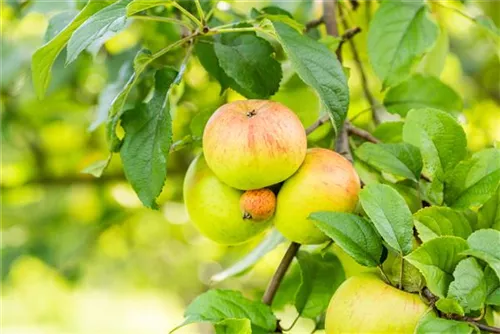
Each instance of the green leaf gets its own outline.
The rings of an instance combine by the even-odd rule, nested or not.
[[[108,166],[111,160],[112,156],[112,154],[110,154],[107,159],[97,161],[88,166],[81,171],[81,173],[89,174],[94,176],[98,178],[101,177],[104,171]]]
[[[126,6],[133,0],[120,0],[101,10],[93,15],[74,32],[68,42],[67,51],[66,65],[74,61],[80,53],[97,41],[102,40],[123,29],[126,24]]]
[[[222,321],[215,324],[215,330],[216,334],[252,334],[251,323],[249,319],[226,319]]]
[[[483,229],[474,232],[467,240],[467,242],[470,248],[469,250],[464,251],[464,254],[473,256],[484,261],[494,270],[500,280],[500,231],[495,230],[491,229]]]
[[[249,269],[254,265],[265,255],[274,249],[280,244],[287,240],[277,230],[273,229],[258,245],[243,258],[239,261],[230,267],[218,273],[211,277],[211,282],[220,282],[230,277],[235,276],[244,272]]]
[[[406,78],[409,74],[413,64],[433,45],[438,35],[438,29],[436,25],[429,17],[429,10],[423,1],[386,0],[381,3],[370,24],[368,35],[368,55],[375,72],[382,82],[384,88],[397,84]]]
[[[485,301],[487,305],[493,305],[500,306],[500,280],[494,271],[490,266],[486,266],[484,272],[484,276],[486,285],[487,295],[486,301]]]
[[[469,159],[458,164],[446,179],[445,188],[445,200],[448,205],[459,208],[477,207],[482,205],[495,194],[500,184],[500,149],[491,148],[476,153]]]
[[[484,307],[484,303],[487,296],[487,289],[483,271],[482,269],[474,258],[468,258],[459,262],[453,273],[454,281],[450,283],[448,294],[448,298],[452,298],[458,301],[465,311],[467,313],[474,310],[478,310]]]
[[[89,127],[89,131],[93,131],[98,128],[101,124],[105,122],[108,116],[108,112],[112,104],[115,99],[120,93],[124,88],[133,72],[133,68],[131,63],[126,62],[121,67],[116,80],[105,87],[99,96],[97,105],[96,110],[96,115],[94,120]]]
[[[370,184],[363,189],[359,195],[361,205],[379,233],[389,246],[405,256],[412,251],[413,225],[412,215],[403,197],[394,189],[388,185],[380,184]]]
[[[419,149],[412,145],[406,143],[390,144],[376,144],[365,142],[355,151],[357,157],[381,172],[386,172],[394,175],[399,176],[416,181],[420,178],[420,174],[422,169],[422,161]]]
[[[238,291],[213,289],[206,292],[195,298],[187,308],[184,315],[186,319],[181,326],[193,323],[202,322],[209,322],[215,324],[228,319],[246,319],[250,320],[251,324],[252,333],[264,333],[273,332],[276,328],[277,319],[273,314],[270,307],[259,301],[253,301],[246,298]],[[234,322],[231,326],[235,326]]]
[[[109,110],[107,126],[107,136],[111,151],[115,152],[119,149],[121,142],[116,133],[116,128],[124,112],[123,108],[130,92],[140,76],[152,59],[150,52],[146,50],[140,50],[134,58],[134,73],[131,75],[126,84],[118,95],[114,99]]]
[[[444,174],[455,167],[466,155],[466,137],[463,129],[454,118],[447,113],[436,109],[427,108],[411,110],[407,115],[403,131],[403,137],[404,141],[420,148],[424,164],[423,173],[429,177],[434,181],[432,186],[435,191],[441,192],[444,176]]]
[[[172,2],[172,0],[132,0],[127,6],[126,10],[126,14],[127,16],[131,16],[137,13],[148,9],[154,7],[162,5],[166,5]]]
[[[498,187],[496,193],[479,209],[478,214],[478,228],[492,228],[500,231],[500,187]]]
[[[69,25],[74,18],[79,14],[78,10],[69,10],[57,14],[50,18],[44,37],[45,44],[58,35],[65,27]]]
[[[459,237],[447,236],[443,236],[429,240],[404,258],[420,270],[426,281],[427,286],[431,292],[441,298],[445,298],[449,285],[453,279],[453,271],[460,260],[464,257],[461,253],[465,251],[468,247],[467,242]]]
[[[160,194],[166,178],[167,166],[167,159],[172,141],[172,126],[168,98],[170,89],[177,75],[177,71],[170,69],[164,69],[157,72],[155,76],[155,89],[154,94],[150,101],[126,112],[123,117],[122,124],[125,131],[124,139],[120,151],[126,178],[131,184],[145,206],[152,208],[156,207],[155,199]]]
[[[414,218],[415,226],[418,232],[420,239],[424,242],[440,236],[456,236],[465,239],[473,232],[470,224],[466,217],[461,213],[447,207],[430,206],[432,207],[427,207],[420,210],[414,214]]]
[[[337,132],[341,128],[346,116],[349,103],[349,91],[346,78],[342,68],[336,56],[324,45],[306,36],[302,35],[293,28],[281,22],[273,22],[277,37],[283,47],[299,77],[308,85],[315,89],[334,123]]]
[[[357,262],[364,266],[375,267],[381,264],[382,248],[382,240],[371,224],[363,218],[353,214],[333,212],[315,212],[310,215],[310,218],[316,221],[316,226],[329,237],[333,239],[339,246]]]
[[[243,88],[238,85],[235,81],[228,76],[220,66],[214,49],[214,39],[207,37],[202,37],[196,41],[195,48],[195,52],[200,62],[207,72],[212,76],[220,83],[221,87],[221,94],[229,87],[242,94],[247,94]]]
[[[463,334],[469,334],[473,333],[473,327],[469,326],[467,322],[451,320],[438,317],[431,312],[422,317],[418,324],[414,334],[444,333]]]
[[[399,143],[403,141],[402,134],[404,122],[400,121],[393,122],[386,122],[382,123],[374,130],[373,134],[376,138],[385,143]]]
[[[317,254],[313,254],[303,251],[298,251],[297,258],[299,263],[301,275],[301,283],[295,297],[295,306],[299,314],[303,317],[314,319],[323,313],[327,308],[332,295],[345,279],[345,275],[342,265],[337,257],[333,253]]]
[[[239,92],[250,98],[266,98],[277,92],[282,76],[281,64],[273,57],[274,50],[270,43],[264,39],[257,36],[251,32],[247,33],[229,33],[218,36],[215,40],[214,49],[220,67],[228,77],[235,81],[238,85],[235,89],[240,87],[244,90]]]
[[[444,313],[449,314],[465,315],[465,312],[463,308],[459,303],[457,300],[450,298],[441,298],[435,304],[438,310]]]
[[[436,77],[440,76],[444,68],[445,64],[449,51],[449,39],[447,29],[441,25],[439,27],[439,35],[434,45],[430,51],[424,56],[422,60],[418,66],[418,71],[425,74],[432,75]]]
[[[39,98],[43,98],[51,79],[51,69],[55,60],[70,38],[73,32],[95,13],[109,5],[111,2],[99,0],[90,0],[75,18],[51,40],[35,51],[32,57],[32,75],[33,83],[36,93]]]
[[[451,113],[457,113],[461,111],[463,107],[462,101],[459,95],[451,88],[435,77],[420,74],[416,74],[405,81],[391,88],[387,93],[383,102],[386,108],[389,113],[398,114],[405,117],[411,109],[428,108],[433,108],[442,110]]]

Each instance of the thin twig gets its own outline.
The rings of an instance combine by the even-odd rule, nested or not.
[[[328,122],[330,119],[328,115],[324,115],[317,120],[310,126],[306,129],[306,135],[308,135],[313,132],[322,125]]]
[[[305,26],[305,30],[306,32],[316,27],[317,27],[325,22],[323,17],[320,17],[320,18],[307,22]]]
[[[136,19],[154,21],[177,24],[190,29],[194,29],[192,25],[179,19],[169,18],[167,17],[155,16],[137,15],[133,15],[132,18]]]
[[[271,280],[262,298],[262,301],[264,304],[271,305],[275,295],[281,282],[293,259],[300,248],[300,244],[292,242],[287,250]]]
[[[346,122],[346,124],[347,132],[350,134],[363,139],[369,142],[374,143],[380,143],[380,140],[375,137],[369,132],[360,128],[356,127],[349,122]]]
[[[376,125],[380,124],[380,119],[377,111],[377,107],[379,104],[370,91],[369,87],[366,73],[360,58],[359,53],[355,44],[353,40],[349,38],[348,42],[350,46],[356,66],[361,77],[361,83],[364,95],[369,104],[372,109],[373,120]],[[339,11],[341,22],[345,29],[348,29],[348,23],[345,17],[341,6],[339,6]]]

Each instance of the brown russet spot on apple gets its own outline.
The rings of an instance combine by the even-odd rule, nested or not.
[[[240,201],[240,206],[244,219],[251,219],[257,222],[269,220],[274,214],[276,206],[276,196],[270,189],[264,188],[263,189],[249,190],[242,194]]]

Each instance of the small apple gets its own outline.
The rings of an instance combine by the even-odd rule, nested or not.
[[[244,192],[240,199],[240,208],[242,212],[244,219],[252,219],[255,221],[265,221],[271,218],[274,214],[276,206],[276,197],[273,191],[264,187],[263,189],[249,190]]]
[[[359,178],[351,163],[340,155],[330,150],[319,148],[309,149],[303,163],[297,172],[291,177],[285,181],[278,194],[276,212],[273,220],[277,229],[288,239],[301,244],[317,244],[329,240],[327,236],[316,227],[313,221],[308,218],[311,213],[321,211],[352,212],[356,208],[360,186]]]
[[[402,291],[382,281],[376,274],[367,273],[352,277],[343,282],[331,299],[326,315],[325,329],[327,334],[356,333],[384,333],[413,334],[420,318],[429,308],[420,298],[418,294],[413,294]]]
[[[210,169],[206,163],[204,158],[201,154],[191,163],[186,174],[183,187],[184,200],[188,214],[191,220],[203,235],[216,242],[222,244],[230,245],[239,244],[249,240],[263,231],[270,226],[270,221],[262,221],[244,218],[240,208],[240,198],[244,192],[233,188],[220,181]]]
[[[220,107],[210,118],[205,128],[203,136],[203,152],[208,165],[218,178],[230,186],[238,189],[247,190],[264,188],[283,181],[291,176],[299,167],[303,161],[307,150],[307,141],[305,130],[297,116],[290,110],[278,102],[259,100],[243,100],[226,104]]]

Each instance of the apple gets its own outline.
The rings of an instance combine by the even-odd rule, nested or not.
[[[331,299],[326,315],[325,329],[327,334],[356,333],[405,333],[412,334],[420,319],[429,307],[420,299],[419,295],[402,291],[386,283],[375,274],[367,273],[352,277],[343,282]]]
[[[218,178],[230,186],[238,189],[247,190],[264,188],[283,181],[297,171],[304,159],[307,148],[307,141],[305,130],[298,117],[290,110],[278,102],[259,100],[242,100],[223,105],[210,117],[203,134],[203,152],[208,165]]]
[[[360,189],[360,180],[351,163],[340,155],[330,150],[319,148],[309,149],[303,163],[297,172],[284,182],[278,194],[276,212],[273,220],[277,229],[288,239],[301,244],[318,244],[328,240],[327,236],[317,228],[312,220],[308,218],[311,213],[321,211],[351,212],[355,210],[358,200],[358,196]]]
[[[242,212],[244,219],[252,219],[255,221],[265,221],[271,218],[274,214],[276,206],[276,197],[273,191],[264,187],[263,189],[251,190],[246,191],[240,198],[240,208]]]
[[[191,164],[188,169],[184,181],[183,190],[184,200],[189,218],[202,234],[208,238],[220,244],[231,245],[243,243],[254,237],[262,232],[270,226],[271,220],[265,221],[244,218],[240,208],[240,199],[244,192],[240,190],[233,188],[220,181],[210,169],[204,159],[203,155],[199,155]]]

